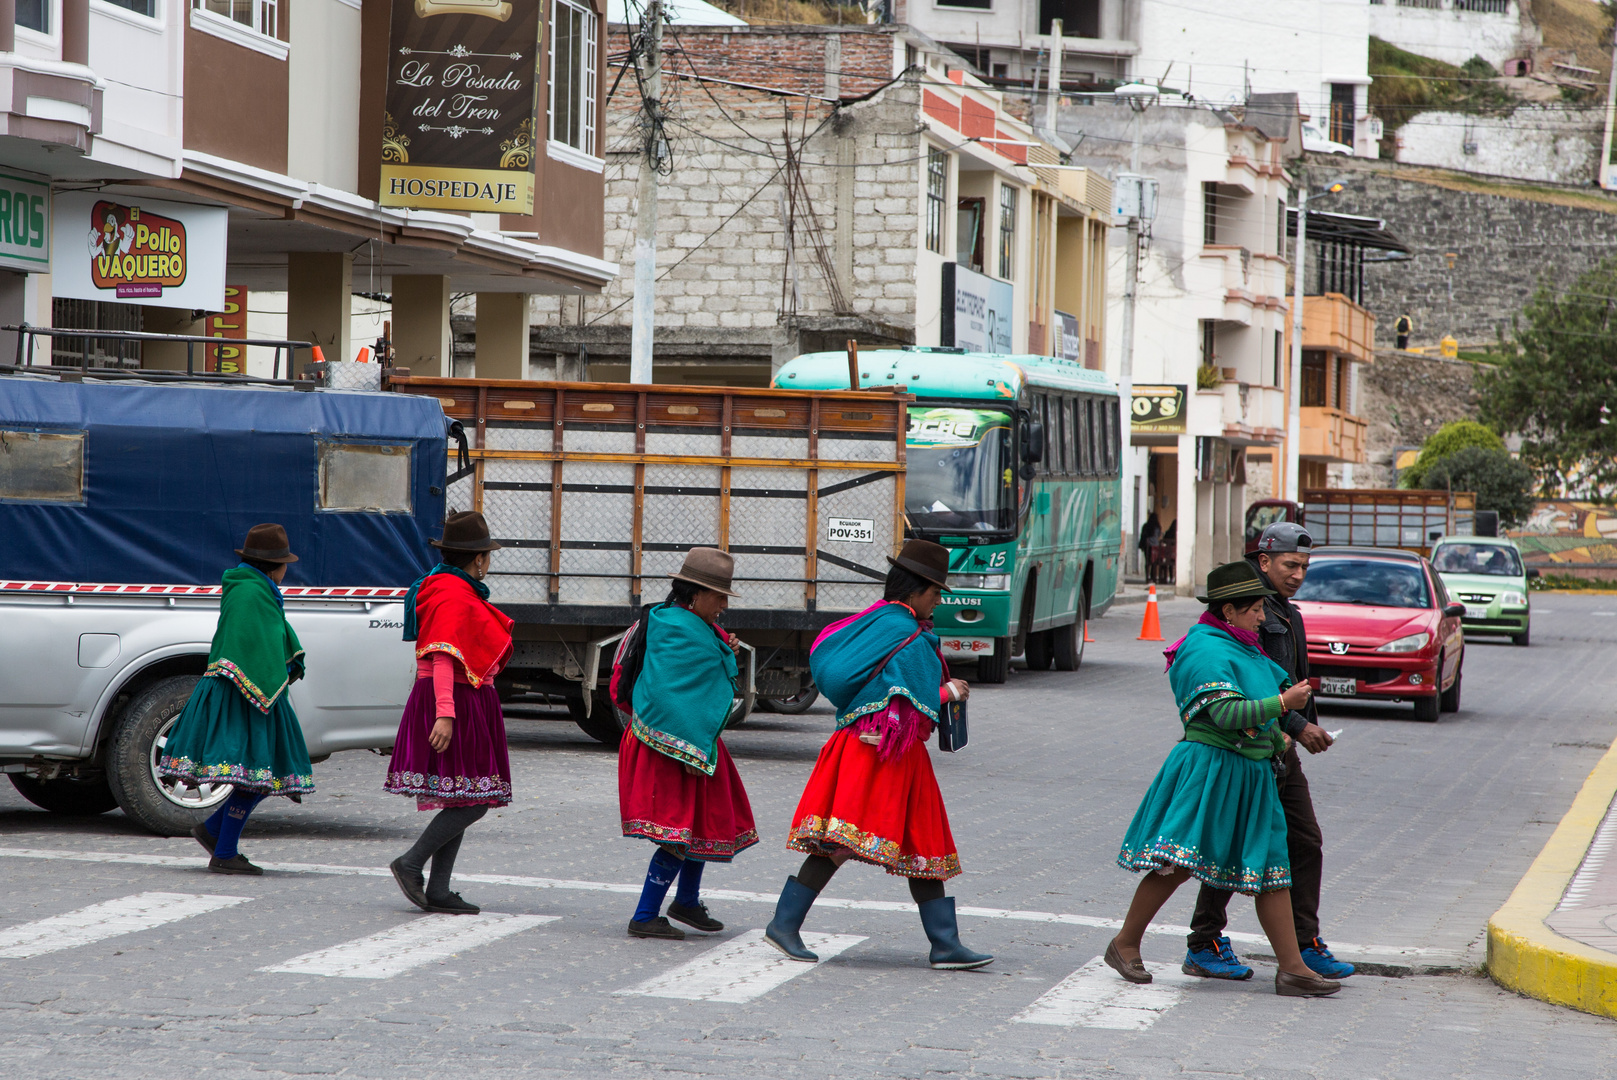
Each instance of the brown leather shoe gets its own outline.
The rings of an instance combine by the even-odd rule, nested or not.
[[[1149,984],[1153,982],[1153,976],[1145,967],[1142,959],[1125,961],[1117,951],[1115,939],[1108,944],[1103,958],[1104,962],[1128,982],[1136,984]]]
[[[1281,970],[1277,970],[1275,981],[1275,991],[1277,995],[1300,997],[1323,997],[1333,995],[1341,989],[1341,982],[1323,978],[1311,973],[1307,975],[1297,975]]]

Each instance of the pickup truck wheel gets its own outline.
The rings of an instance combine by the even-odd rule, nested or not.
[[[158,774],[157,766],[173,726],[183,709],[199,679],[195,676],[174,676],[154,682],[131,701],[115,733],[108,753],[107,778],[109,787],[123,813],[148,830],[162,836],[187,836],[194,825],[206,819],[215,807],[230,796],[231,788],[225,784],[208,784],[192,787]]]
[[[756,710],[788,715],[800,715],[806,712],[820,696],[816,686],[812,683],[791,698],[759,698]]]
[[[984,656],[977,659],[977,675],[976,682],[984,684],[1002,684],[1006,682],[1010,668],[1011,649],[1012,641],[1010,636],[994,638],[994,653],[990,656]]]
[[[629,719],[610,700],[603,688],[595,692],[591,713],[587,718],[584,714],[584,700],[581,692],[569,693],[565,699],[572,719],[590,737],[603,744],[616,748],[620,743],[623,731],[629,726]]]
[[[95,816],[114,809],[118,805],[104,777],[88,780],[70,776],[41,780],[19,773],[9,774],[12,784],[23,797],[36,806],[56,814],[71,816]]]

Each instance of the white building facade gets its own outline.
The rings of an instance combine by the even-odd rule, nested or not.
[[[1142,245],[1133,353],[1134,415],[1129,476],[1138,478],[1133,491],[1124,491],[1142,525],[1154,514],[1162,531],[1174,530],[1173,579],[1180,594],[1190,594],[1212,567],[1240,557],[1249,470],[1271,475],[1284,459],[1289,354],[1285,207],[1292,180],[1284,163],[1301,145],[1295,102],[1223,111],[1169,97],[1138,116],[1104,98],[1062,108],[1059,127],[1088,134],[1073,159],[1114,174],[1127,169],[1138,123],[1142,173],[1159,179],[1158,212]],[[1108,277],[1112,326],[1119,325],[1125,281],[1127,232],[1114,228]],[[1108,337],[1105,369],[1115,377],[1121,369],[1121,338],[1115,333]]]

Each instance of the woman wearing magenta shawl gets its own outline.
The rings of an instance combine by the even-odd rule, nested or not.
[[[1151,983],[1152,977],[1141,958],[1142,933],[1177,888],[1192,876],[1217,888],[1254,895],[1258,916],[1278,960],[1275,988],[1283,996],[1326,996],[1340,990],[1340,982],[1320,978],[1307,967],[1299,953],[1292,919],[1287,831],[1271,764],[1286,751],[1286,738],[1277,723],[1288,711],[1304,707],[1311,692],[1307,683],[1292,685],[1284,669],[1263,654],[1256,631],[1264,616],[1263,597],[1274,594],[1250,563],[1244,560],[1215,568],[1208,576],[1206,612],[1182,639],[1167,650],[1169,678],[1184,729],[1183,739],[1173,747],[1133,817],[1117,860],[1126,870],[1145,871],[1120,932],[1108,946],[1103,960],[1130,983]]]
[[[906,877],[931,946],[929,958],[932,968],[962,969],[986,966],[994,957],[968,950],[959,940],[954,898],[944,896],[943,881],[962,872],[943,801],[925,745],[943,704],[970,694],[964,680],[950,679],[929,619],[947,585],[948,549],[927,541],[909,540],[891,563],[882,601],[823,630],[811,648],[810,661],[815,684],[837,708],[837,730],[823,747],[794,816],[787,847],[809,855],[796,875],[786,882],[765,939],[792,959],[813,963],[819,958],[803,944],[800,932],[810,906],[838,868],[850,858],[880,866],[890,874]]]
[[[733,761],[720,736],[730,716],[736,692],[738,640],[716,624],[731,599],[734,562],[729,554],[713,547],[692,547],[672,581],[667,601],[647,608],[643,663],[629,693],[633,720],[622,736],[618,758],[621,834],[655,843],[639,903],[627,927],[630,937],[680,940],[686,936],[670,919],[704,932],[719,932],[725,924],[711,917],[699,894],[706,863],[727,863],[758,840],[749,799]],[[611,697],[619,700],[623,667],[615,663]],[[662,916],[662,902],[677,877],[676,897]]]
[[[493,679],[512,654],[511,619],[488,602],[489,590],[484,580],[497,544],[480,512],[457,512],[446,518],[443,539],[428,542],[441,551],[442,563],[412,586],[406,596],[404,640],[416,642],[417,678],[402,715],[384,788],[390,792],[416,798],[418,810],[439,810],[412,848],[391,863],[391,872],[407,899],[425,912],[477,915],[481,909],[448,889],[464,830],[494,807],[511,803],[511,777],[503,713]],[[422,880],[427,859],[432,859],[430,879]]]
[[[191,833],[210,854],[210,871],[226,874],[261,875],[262,870],[237,851],[238,840],[249,814],[266,795],[298,798],[314,790],[311,763],[300,725],[289,700],[288,687],[304,674],[303,648],[284,614],[280,583],[297,556],[291,552],[284,527],[268,522],[252,527],[237,554],[242,562],[223,574],[219,617],[204,674],[168,736],[158,771],[193,785],[227,784],[233,793],[206,821],[198,823]]]

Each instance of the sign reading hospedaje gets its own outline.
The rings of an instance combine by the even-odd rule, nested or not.
[[[52,293],[59,297],[214,311],[224,307],[228,212],[225,208],[120,197],[92,192],[62,192],[54,197],[51,253]]]
[[[380,204],[385,206],[531,214],[534,206],[534,151],[539,59],[540,0],[392,0],[390,50],[381,165]]]

